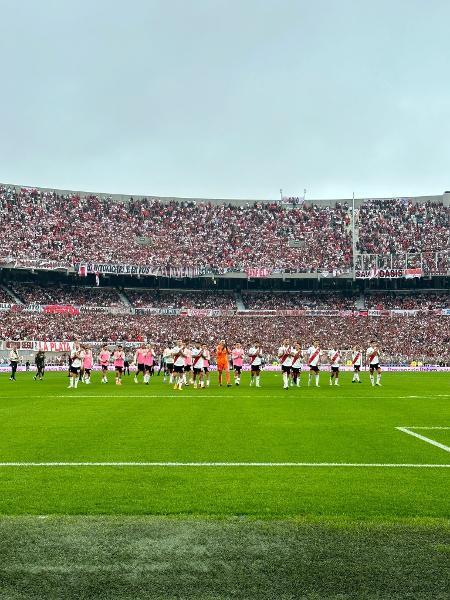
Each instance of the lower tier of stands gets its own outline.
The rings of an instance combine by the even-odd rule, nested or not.
[[[0,338],[7,340],[72,340],[76,338],[86,341],[102,341],[115,342],[141,340],[151,341],[158,349],[179,338],[189,341],[200,341],[214,347],[217,340],[225,338],[231,344],[239,340],[246,349],[256,342],[260,343],[266,356],[273,356],[282,340],[287,337],[301,343],[304,348],[317,340],[323,348],[349,349],[353,347],[367,348],[371,339],[377,340],[385,356],[398,360],[448,361],[450,342],[450,316],[428,315],[377,317],[324,317],[262,317],[244,316],[222,317],[204,317],[100,314],[93,312],[76,315],[5,311],[0,314]]]

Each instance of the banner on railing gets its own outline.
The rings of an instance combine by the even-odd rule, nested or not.
[[[371,279],[375,278],[382,279],[413,278],[423,277],[422,276],[423,273],[421,268],[411,268],[409,269],[377,269],[359,270],[355,271],[355,278],[360,279]]]

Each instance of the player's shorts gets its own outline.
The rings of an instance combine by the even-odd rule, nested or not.
[[[204,368],[203,366],[204,373],[208,373],[209,371],[209,366],[205,366]]]
[[[87,374],[89,376],[91,372],[91,368],[85,368],[84,370],[85,374]]]
[[[235,372],[240,373],[241,373],[242,367],[243,366],[238,365],[234,365],[233,367]]]
[[[78,375],[80,371],[80,367],[76,367],[70,366],[69,371],[71,374],[75,374]]]
[[[285,373],[290,374],[291,370],[292,367],[290,366],[285,365],[281,365],[282,372]]]
[[[193,373],[196,375],[198,375],[203,372],[203,369],[200,367],[193,367]]]
[[[105,372],[108,371],[108,365],[102,364],[101,366],[101,370]]]
[[[146,365],[146,363],[144,366],[144,370],[148,372],[151,372],[152,368],[153,370],[153,365]]]
[[[354,367],[353,367],[355,372],[359,372],[361,367],[359,366],[361,365],[354,365]]]
[[[331,371],[335,373],[338,373],[339,371],[339,366],[331,366]]]
[[[184,367],[184,371],[186,372],[190,372],[191,370],[191,365],[185,365]]]
[[[369,367],[371,371],[374,370],[378,370],[380,367],[379,363],[374,363],[376,364],[371,364]]]
[[[166,363],[166,365],[165,365],[168,372],[171,373],[174,371],[174,364],[172,363]]]
[[[183,373],[185,369],[185,366],[183,365],[173,365],[173,372],[178,373]]]
[[[137,372],[144,372],[145,370],[145,365],[142,363],[138,363],[137,366]]]
[[[125,367],[120,366],[116,366],[114,367],[115,369],[118,373],[122,373],[123,372],[123,368]]]
[[[294,375],[298,375],[301,371],[301,368],[299,367],[291,367],[292,371],[292,372]]]
[[[251,365],[251,371],[254,372],[259,373],[261,369],[261,365]]]
[[[310,365],[309,368],[310,370],[315,372],[319,372],[319,366],[317,365]]]

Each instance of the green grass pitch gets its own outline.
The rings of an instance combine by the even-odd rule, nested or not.
[[[101,385],[99,373],[93,373],[93,384],[69,391],[65,374],[47,373],[43,382],[34,382],[30,373],[19,373],[17,383],[10,382],[6,374],[0,376],[0,537],[4,540],[0,570],[0,599],[7,598],[315,598],[446,598],[449,550],[450,444],[450,389],[448,373],[384,373],[381,388],[370,387],[367,373],[362,373],[363,385],[351,384],[351,373],[342,373],[340,387],[329,387],[327,373],[321,373],[321,388],[303,386],[283,391],[280,373],[262,372],[260,389],[249,387],[246,373],[239,388],[219,388],[214,373],[209,389],[175,391],[156,376],[147,387],[125,376],[123,386]]]

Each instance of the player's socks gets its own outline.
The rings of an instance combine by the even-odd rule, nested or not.
[[[381,375],[379,374],[378,373],[377,378],[376,385],[381,386]]]
[[[172,384],[173,382],[173,377],[174,376],[170,375],[169,380],[169,384]]]
[[[209,387],[210,383],[209,378],[206,383],[206,387]]]
[[[80,379],[76,378],[74,380],[74,387],[77,388],[78,386],[79,380]]]
[[[284,388],[288,388],[288,375],[285,371],[283,374],[283,384]]]
[[[296,382],[296,386],[299,387],[300,387],[300,378],[297,378]]]
[[[315,377],[315,384],[318,388],[319,386],[319,377],[318,373]]]
[[[339,383],[338,379],[335,379],[335,383],[334,384],[335,386],[339,386]]]
[[[260,387],[260,377],[258,376],[256,376],[256,387]]]
[[[370,379],[371,385],[374,386],[374,379],[373,375],[369,375]]]
[[[309,373],[308,376],[308,386],[310,386],[311,382],[311,373]]]
[[[331,379],[330,378],[329,383],[330,386],[333,385],[333,380]]]

